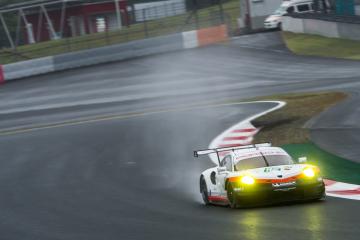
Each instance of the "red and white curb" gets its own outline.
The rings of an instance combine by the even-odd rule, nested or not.
[[[329,196],[343,198],[351,199],[356,200],[360,200],[360,187],[359,185],[346,183],[325,179],[324,182],[325,182],[326,190],[326,194]]]
[[[277,103],[277,105],[270,109],[252,116],[240,122],[229,128],[216,137],[209,145],[209,149],[213,148],[224,147],[236,146],[247,145],[252,143],[254,137],[261,129],[256,128],[252,125],[251,121],[257,118],[267,114],[281,108],[287,104],[281,101],[255,101],[254,103]],[[356,200],[360,200],[360,185],[339,182],[332,180],[324,179],[326,191],[327,196]],[[218,164],[216,155],[211,154],[210,157],[212,161],[216,164]]]

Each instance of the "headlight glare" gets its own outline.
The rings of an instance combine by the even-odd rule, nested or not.
[[[241,178],[241,183],[245,184],[250,185],[254,184],[255,182],[254,178],[250,176],[245,176]]]
[[[311,168],[305,168],[303,171],[303,172],[305,176],[310,178],[315,176],[315,173],[313,169]]]

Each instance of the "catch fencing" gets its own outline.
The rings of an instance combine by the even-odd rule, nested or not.
[[[195,8],[187,11],[183,4],[179,2],[168,2],[164,4],[145,8],[131,9],[129,12],[128,26],[124,26],[121,30],[115,30],[107,29],[103,32],[76,37],[65,37],[62,39],[39,43],[31,45],[19,46],[14,49],[6,49],[0,51],[0,64],[6,64],[49,56],[52,56],[72,52],[124,43],[178,33],[200,29],[215,26],[226,24],[230,36],[235,31],[239,14],[239,0],[230,0],[228,1],[218,1],[216,4],[200,9]]]

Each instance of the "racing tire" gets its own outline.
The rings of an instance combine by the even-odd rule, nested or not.
[[[202,176],[200,182],[200,190],[204,204],[207,205],[209,205],[210,204],[208,196],[207,185],[205,180]]]
[[[321,196],[321,197],[316,198],[317,201],[325,201],[326,199],[326,195],[327,197],[325,189],[323,193]]]
[[[229,183],[228,182],[227,191],[227,195],[229,203],[230,208],[235,209],[238,207],[237,200],[237,198],[234,192],[232,185]]]

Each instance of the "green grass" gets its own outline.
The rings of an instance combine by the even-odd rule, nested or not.
[[[333,38],[329,38],[316,35],[302,34],[293,33],[289,32],[283,32],[283,37],[288,48],[293,52],[300,55],[307,55],[327,57],[343,58],[347,59],[360,60],[360,41],[349,40],[345,39]]]
[[[252,122],[257,127],[261,127],[262,129],[255,137],[255,142],[265,142],[270,141],[276,145],[280,145],[292,143],[304,143],[309,141],[309,131],[303,127],[306,122],[330,107],[343,100],[348,96],[344,93],[338,92],[315,92],[311,93],[284,94],[257,98],[253,100],[279,100],[288,103],[283,108],[258,118]]]
[[[283,148],[295,159],[306,156],[308,159],[308,163],[313,164],[319,166],[324,177],[330,179],[334,179],[338,181],[347,182],[349,183],[360,184],[360,164],[350,161],[327,152],[317,146],[311,142],[309,142],[302,144],[292,144],[282,145]]]
[[[147,38],[170,34],[172,33],[193,30],[197,28],[194,17],[192,17],[186,25],[186,21],[190,13],[180,15],[153,20],[146,23],[147,32],[144,31],[145,27],[144,23],[132,24],[129,28],[125,27],[120,31],[93,34],[84,36],[38,43],[30,45],[18,46],[16,55],[9,53],[12,50],[8,49],[0,51],[0,64],[5,64],[23,60],[55,55],[63,53],[76,51],[132,41]],[[198,27],[201,28],[220,24],[219,11],[219,6],[216,5],[202,9],[198,11],[198,18],[199,22]],[[223,4],[223,9],[225,17],[225,21],[232,30],[237,29],[237,20],[240,10],[240,5],[238,0],[231,0]]]

